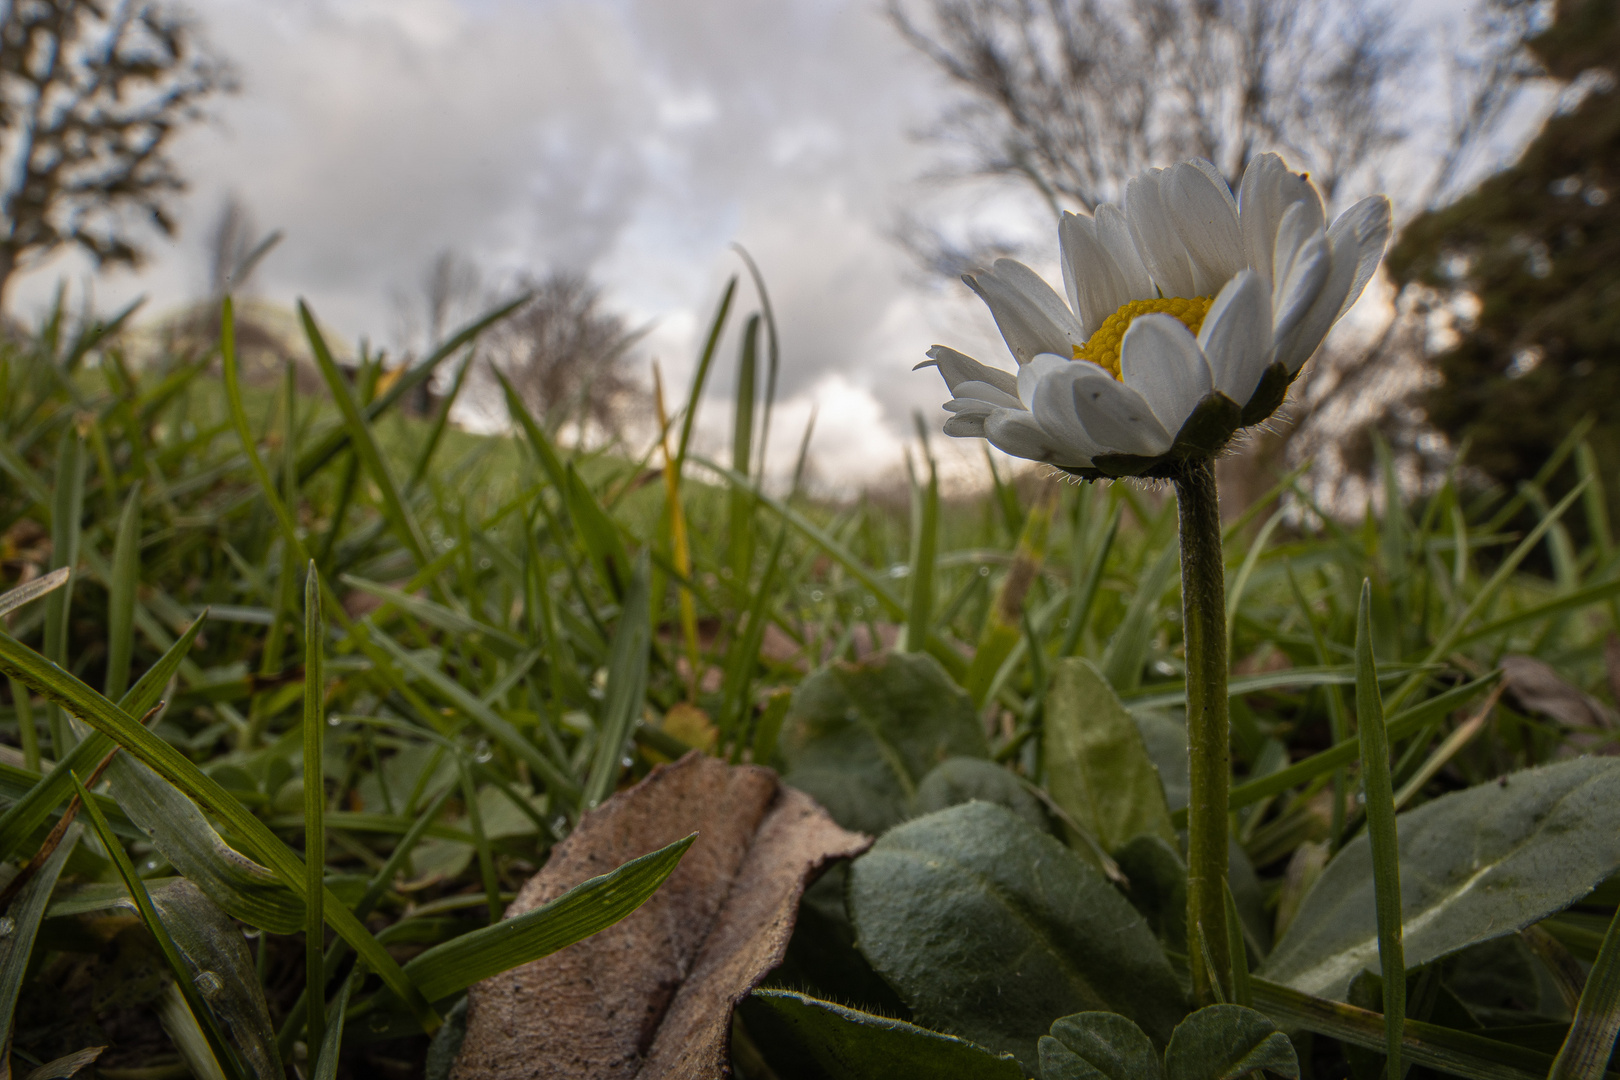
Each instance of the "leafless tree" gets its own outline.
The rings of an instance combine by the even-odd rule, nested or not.
[[[1334,0],[888,0],[888,14],[902,35],[965,93],[927,134],[954,149],[958,175],[1012,178],[1032,188],[1053,209],[1089,210],[1102,201],[1118,198],[1124,180],[1142,169],[1177,157],[1204,156],[1235,181],[1253,154],[1277,148],[1306,163],[1329,200],[1349,178],[1372,170],[1403,133],[1391,100],[1410,71],[1412,54],[1398,39],[1390,14],[1382,5]]]
[[[165,151],[173,134],[201,116],[201,103],[212,93],[235,85],[229,67],[200,45],[194,25],[178,11],[160,4],[122,0],[12,0],[0,4],[0,190],[0,307],[15,272],[65,246],[81,248],[100,266],[141,262],[137,226],[142,219],[162,234],[174,233],[171,200],[186,185]]]
[[[604,303],[600,289],[581,273],[556,270],[541,279],[524,278],[519,288],[533,294],[529,302],[491,331],[488,350],[492,361],[512,382],[529,409],[551,429],[574,421],[583,432],[589,428],[614,435],[621,430],[625,406],[637,395],[639,387],[628,371],[629,350],[644,333]]]

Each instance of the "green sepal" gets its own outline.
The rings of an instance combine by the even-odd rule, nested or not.
[[[1294,377],[1283,364],[1274,362],[1265,369],[1254,392],[1241,412],[1240,425],[1244,427],[1259,423],[1273,414],[1282,404]]]
[[[1243,421],[1243,409],[1223,393],[1215,391],[1200,402],[1182,425],[1167,456],[1173,458],[1212,457],[1220,452]]]

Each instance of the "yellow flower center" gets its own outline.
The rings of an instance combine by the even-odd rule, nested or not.
[[[1153,313],[1168,314],[1182,322],[1196,336],[1213,301],[1213,297],[1173,297],[1130,301],[1106,318],[1084,345],[1074,347],[1074,358],[1092,361],[1109,371],[1117,379],[1121,377],[1121,344],[1128,327],[1137,316]]]

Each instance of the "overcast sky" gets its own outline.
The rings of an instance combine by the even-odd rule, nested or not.
[[[228,192],[240,196],[262,227],[286,230],[254,281],[258,295],[283,304],[302,296],[338,332],[393,348],[402,343],[395,295],[416,287],[436,252],[454,247],[496,281],[558,265],[587,270],[603,283],[611,303],[638,321],[655,321],[640,361],[657,358],[677,386],[689,376],[698,339],[726,277],[742,268],[727,246],[739,241],[755,255],[771,291],[783,333],[783,403],[771,443],[784,466],[813,402],[820,405],[814,458],[826,481],[858,482],[897,467],[913,408],[937,423],[943,388],[933,373],[910,373],[930,343],[943,340],[1004,363],[989,321],[963,287],[926,288],[887,234],[935,152],[908,137],[937,113],[944,99],[935,75],[899,40],[869,0],[191,0],[208,40],[240,71],[241,92],[213,104],[213,119],[176,142],[174,155],[190,182],[175,242],[155,242],[145,270],[104,274],[93,286],[103,307],[144,292],[154,315],[206,290],[206,232]],[[83,269],[61,260],[17,283],[15,308],[25,314],[42,303],[60,274],[82,281]],[[1410,9],[1418,32],[1463,16],[1466,4],[1428,0]],[[732,375],[728,351],[707,409],[710,421],[721,421]]]

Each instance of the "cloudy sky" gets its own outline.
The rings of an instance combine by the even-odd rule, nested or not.
[[[259,295],[284,304],[303,296],[337,332],[393,347],[402,345],[397,296],[417,287],[435,253],[451,247],[478,264],[490,282],[561,265],[590,271],[631,318],[654,323],[640,362],[657,358],[677,386],[689,375],[701,331],[727,276],[741,269],[728,245],[738,241],[752,252],[767,278],[783,332],[783,396],[772,451],[785,466],[813,403],[820,405],[814,459],[825,480],[860,481],[897,468],[914,408],[936,419],[943,394],[936,376],[909,370],[935,340],[996,356],[992,325],[963,287],[927,287],[887,235],[936,153],[909,138],[945,101],[938,79],[895,35],[872,0],[190,0],[209,41],[240,71],[241,91],[214,104],[212,120],[184,135],[173,152],[191,183],[174,243],[157,242],[143,272],[106,274],[93,284],[98,303],[108,306],[143,292],[154,315],[205,291],[207,229],[228,193],[241,197],[261,226],[287,234],[255,279]],[[59,260],[18,283],[15,308],[24,314],[41,304],[61,274],[77,285],[86,275],[73,260]],[[1465,16],[1466,4],[1427,0],[1407,9],[1422,35]],[[721,420],[732,372],[720,366],[707,415]]]

